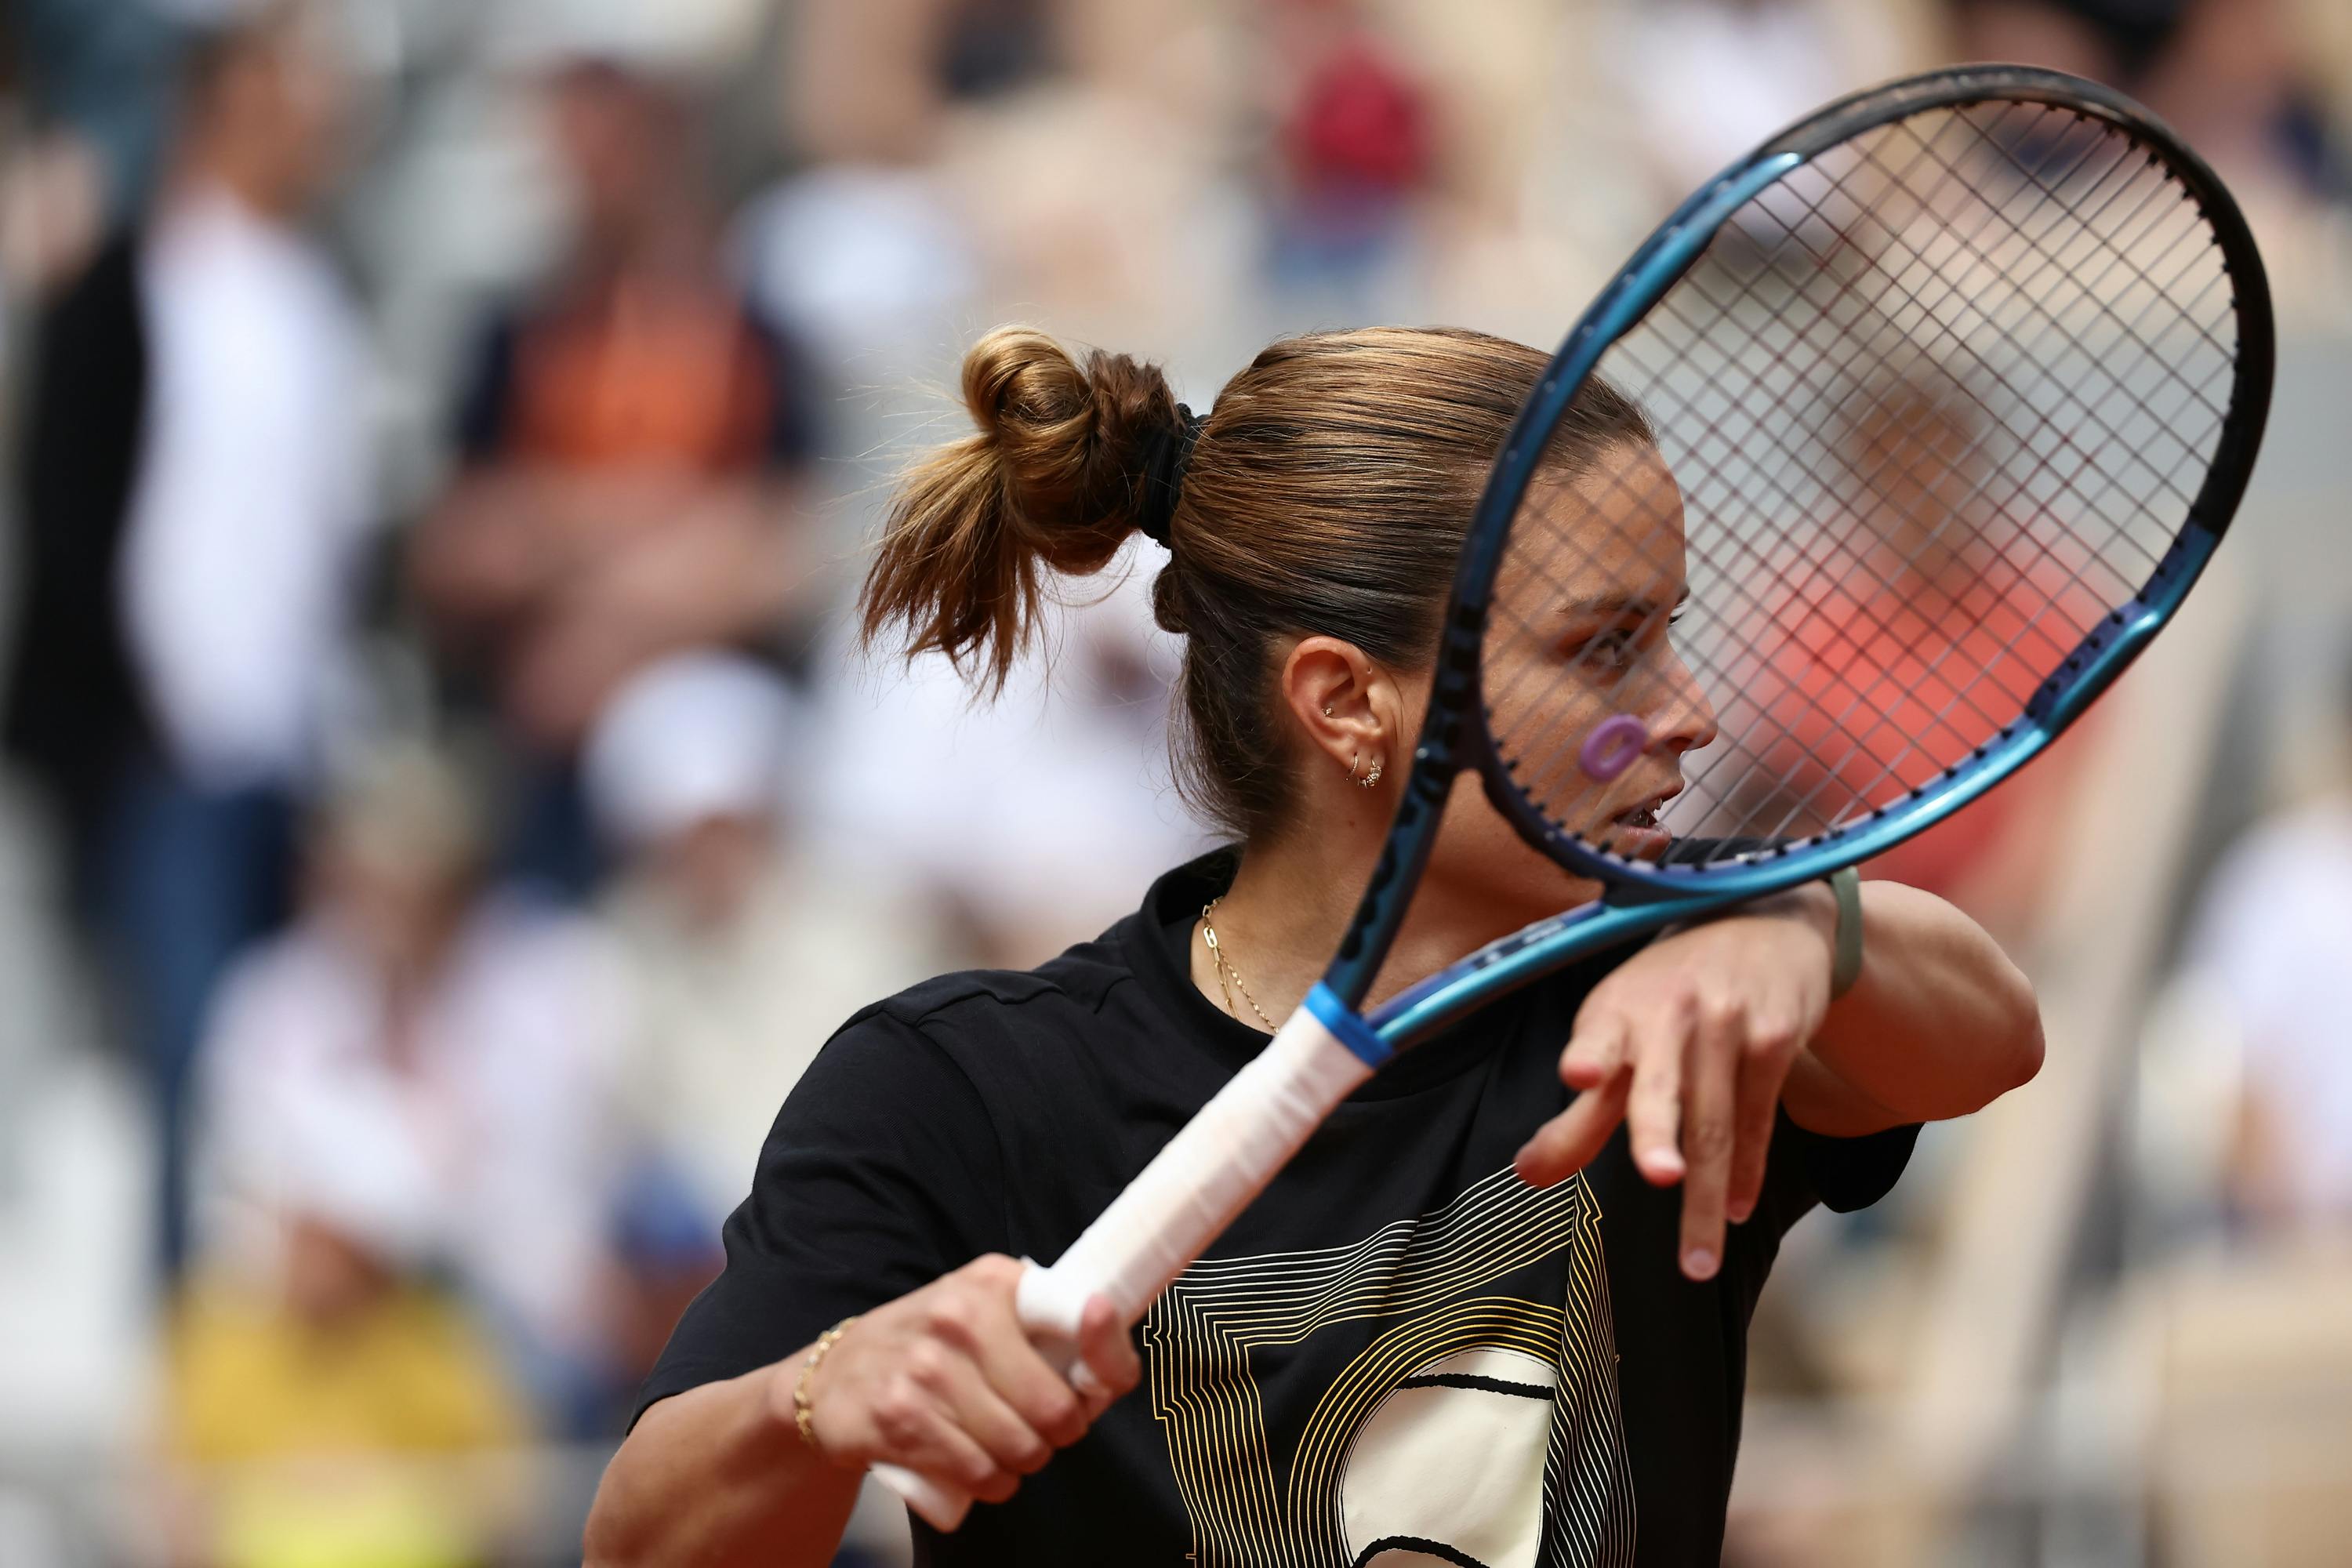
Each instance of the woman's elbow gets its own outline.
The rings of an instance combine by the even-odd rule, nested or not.
[[[2003,961],[2007,973],[2000,988],[2001,1026],[1996,1033],[2001,1047],[1989,1054],[1985,1103],[2030,1082],[2040,1071],[2045,1056],[2045,1042],[2039,1001],[2031,981],[2012,964]]]

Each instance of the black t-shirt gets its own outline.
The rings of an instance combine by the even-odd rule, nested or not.
[[[1339,1108],[1270,1187],[1151,1310],[1139,1331],[1145,1381],[1003,1506],[980,1506],[951,1537],[915,1525],[919,1561],[944,1564],[1302,1565],[1420,1562],[1675,1565],[1717,1563],[1741,1412],[1747,1323],[1782,1234],[1814,1202],[1848,1211],[1883,1196],[1906,1163],[1916,1129],[1837,1141],[1779,1122],[1762,1201],[1711,1282],[1692,1284],[1677,1272],[1679,1193],[1642,1180],[1620,1133],[1585,1172],[1548,1190],[1528,1188],[1510,1169],[1515,1150],[1568,1100],[1555,1067],[1579,1004],[1622,950],[1532,985],[1402,1058]],[[1231,878],[1230,856],[1210,856],[1162,877],[1139,913],[1031,973],[965,973],[929,982],[857,1015],[827,1044],[785,1105],[761,1154],[750,1198],[727,1221],[725,1272],[689,1306],[644,1391],[643,1404],[779,1361],[842,1318],[894,1299],[988,1251],[1053,1260],[1265,1038],[1219,1011],[1190,981],[1188,942],[1201,906]]]

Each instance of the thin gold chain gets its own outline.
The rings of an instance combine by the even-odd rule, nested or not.
[[[1204,939],[1216,968],[1227,1012],[1238,1017],[1238,1013],[1233,1005],[1232,990],[1238,988],[1244,1000],[1268,1033],[1277,1032],[1276,1026],[1255,1001],[1238,972],[1226,958],[1211,919],[1211,913],[1223,898],[1221,894],[1203,906],[1201,918]]]

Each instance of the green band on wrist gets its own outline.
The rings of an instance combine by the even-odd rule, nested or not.
[[[1835,897],[1837,909],[1832,975],[1832,1000],[1841,997],[1850,990],[1860,976],[1864,956],[1863,916],[1857,868],[1847,867],[1835,871],[1826,879]]]

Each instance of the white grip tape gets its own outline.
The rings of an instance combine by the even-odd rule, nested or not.
[[[1109,1298],[1123,1326],[1138,1321],[1157,1297],[1272,1180],[1328,1115],[1374,1071],[1303,1007],[1293,1014],[1265,1048],[1211,1100],[1049,1269],[1030,1265],[1018,1287],[1015,1310],[1041,1352],[1076,1383],[1093,1378],[1076,1354],[1079,1323],[1087,1300],[1097,1293]],[[950,1531],[961,1523],[971,1500],[959,1490],[893,1466],[876,1466],[873,1472],[935,1528]]]
[[[1109,1297],[1123,1325],[1138,1321],[1156,1298],[1271,1181],[1328,1114],[1373,1072],[1304,1007],[1294,1013],[1265,1049],[1225,1085],[1164,1148],[1049,1270],[1055,1284],[1037,1296],[1066,1309],[1097,1293]]]

